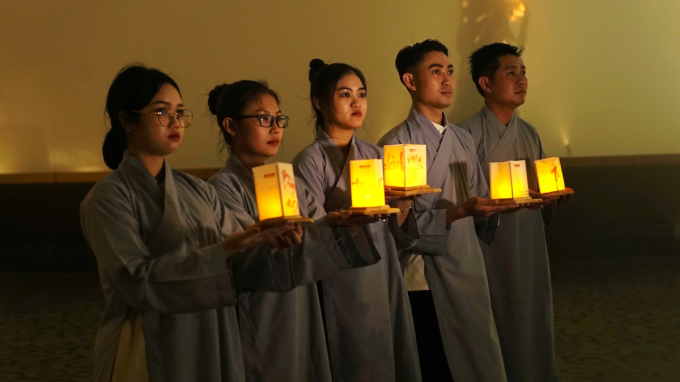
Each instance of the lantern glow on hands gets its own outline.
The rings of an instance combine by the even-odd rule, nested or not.
[[[441,189],[432,189],[427,183],[427,164],[426,145],[406,144],[400,144],[396,145],[386,145],[383,147],[385,160],[384,166],[385,182],[385,186],[392,188],[387,195],[406,196],[428,193],[441,192]]]
[[[495,199],[509,203],[533,203],[542,202],[542,199],[532,199],[529,192],[525,160],[517,161],[497,162],[489,164],[490,189],[491,199]]]
[[[313,222],[311,218],[301,217],[299,207],[293,169],[292,165],[288,163],[274,163],[256,167],[252,169],[254,177],[255,191],[259,217],[260,222],[267,220],[279,219],[294,222]]]
[[[539,187],[541,193],[548,196],[556,196],[574,194],[573,190],[566,188],[559,158],[557,157],[553,157],[540,160],[535,160],[535,164]]]
[[[397,213],[401,211],[397,208],[391,208],[385,204],[385,191],[382,160],[378,159],[369,159],[365,160],[350,160],[350,167],[351,193],[352,204],[351,211],[355,214],[359,215],[364,214],[380,214]]]

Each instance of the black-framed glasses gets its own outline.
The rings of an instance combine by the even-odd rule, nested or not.
[[[155,114],[158,116],[159,124],[162,126],[167,127],[171,126],[174,120],[177,120],[180,126],[181,127],[186,128],[190,126],[193,120],[193,113],[189,110],[184,109],[174,112],[168,109],[163,108],[153,111],[135,111],[135,113],[150,114]]]
[[[253,118],[257,118],[261,127],[269,128],[273,126],[275,120],[276,124],[279,128],[287,128],[289,121],[289,117],[282,115],[278,116],[274,116],[269,114],[261,114],[257,115],[245,115],[234,118],[236,119]]]

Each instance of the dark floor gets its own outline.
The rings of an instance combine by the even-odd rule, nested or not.
[[[632,255],[592,257],[582,256],[560,256],[552,260],[558,365],[562,381],[680,381],[680,263],[677,256],[651,254],[646,256]],[[97,275],[92,273],[16,273],[2,272],[0,276],[0,381],[90,381],[93,338],[103,306]]]

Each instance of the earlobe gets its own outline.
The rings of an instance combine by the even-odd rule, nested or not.
[[[317,110],[322,110],[320,101],[318,97],[314,97],[312,101],[314,106]]]
[[[478,79],[478,83],[482,90],[487,93],[491,93],[491,90],[489,84],[489,78],[485,77],[481,77]]]

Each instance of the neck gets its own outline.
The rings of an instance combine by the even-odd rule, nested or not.
[[[162,180],[165,174],[161,172],[165,158],[162,156],[154,155],[142,152],[133,148],[128,148],[128,153],[138,159],[145,167],[154,178]]]
[[[233,149],[231,155],[235,155],[244,165],[246,167],[249,169],[260,166],[265,164],[265,163],[268,158],[264,156],[255,154],[245,153],[240,150]]]
[[[413,107],[419,112],[432,122],[437,124],[442,125],[443,119],[442,114],[443,116],[443,110],[420,102],[413,99]]]
[[[516,107],[501,104],[490,99],[486,99],[485,102],[486,105],[501,122],[506,126],[507,126],[513,117],[515,112]]]
[[[326,124],[324,127],[324,131],[329,135],[339,148],[343,149],[348,148],[350,143],[353,136],[354,130],[350,129],[342,128],[335,126],[331,124]]]

